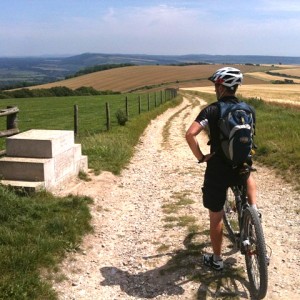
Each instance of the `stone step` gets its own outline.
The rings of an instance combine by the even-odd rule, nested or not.
[[[45,189],[45,182],[37,182],[23,181],[5,180],[0,180],[1,184],[6,186],[10,186],[17,189],[23,189],[28,192],[34,192]]]
[[[43,159],[39,158],[7,157],[2,157],[0,160],[0,177],[6,180],[12,180],[31,181],[35,182],[40,181],[45,181],[45,175],[54,176],[54,160],[49,158]]]
[[[6,139],[6,156],[18,157],[39,158],[51,158],[71,148],[74,144],[74,135],[73,131],[61,130],[48,130],[34,129],[21,133],[17,134]]]
[[[75,144],[72,148],[62,153],[57,155],[53,158],[38,158],[16,157],[9,157],[7,156],[0,158],[0,178],[7,180],[16,180],[37,182],[38,181],[44,181],[47,188],[48,187],[55,185],[69,177],[73,176],[77,176],[80,170],[87,171],[88,167],[88,161],[87,156],[81,156],[81,145]]]

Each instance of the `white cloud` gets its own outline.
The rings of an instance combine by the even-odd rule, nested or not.
[[[279,13],[288,12],[295,13],[300,11],[300,2],[297,0],[284,0],[286,1],[278,0],[264,0],[261,7],[264,11],[273,12],[281,12]]]

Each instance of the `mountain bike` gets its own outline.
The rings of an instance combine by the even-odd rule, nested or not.
[[[261,221],[261,217],[255,208],[250,207],[247,201],[247,188],[246,183],[244,185],[234,186],[228,188],[226,200],[224,207],[224,212],[223,221],[228,233],[229,238],[237,247],[245,257],[246,267],[250,285],[250,290],[251,296],[255,299],[262,299],[266,296],[268,283],[268,271],[269,259],[267,255],[266,246]]]

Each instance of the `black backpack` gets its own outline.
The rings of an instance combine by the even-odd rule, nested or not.
[[[220,117],[218,125],[220,130],[220,143],[222,151],[226,158],[229,163],[234,167],[241,166],[248,161],[251,156],[251,151],[254,147],[253,141],[254,129],[254,111],[247,103],[243,102],[231,103],[233,102],[225,102],[219,101],[218,105],[220,113]]]

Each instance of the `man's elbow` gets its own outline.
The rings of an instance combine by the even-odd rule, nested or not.
[[[194,138],[194,134],[190,131],[188,130],[185,135],[185,138],[188,143],[190,143]]]

